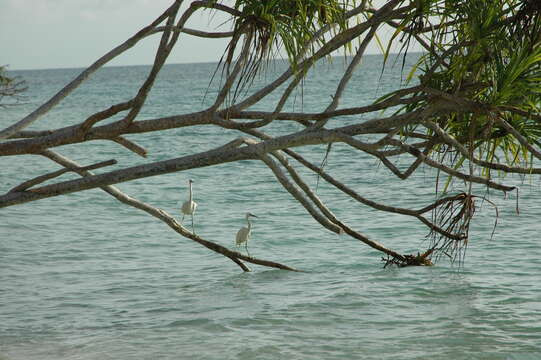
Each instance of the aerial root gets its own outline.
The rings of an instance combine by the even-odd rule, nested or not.
[[[432,266],[433,264],[430,258],[431,254],[436,250],[433,247],[422,254],[418,253],[415,255],[403,255],[403,259],[398,259],[400,258],[388,256],[389,257],[381,259],[385,262],[384,269],[388,266],[406,267],[409,266]]]
[[[496,220],[494,224],[493,235],[497,224],[498,216],[498,209],[496,205],[485,197],[475,195],[466,193],[461,193],[453,198],[449,198],[446,202],[433,209],[433,217],[437,225],[445,230],[446,232],[459,235],[459,239],[452,239],[431,230],[427,236],[430,242],[430,247],[434,253],[434,260],[438,260],[443,255],[447,256],[452,262],[458,261],[459,266],[463,262],[469,239],[469,231],[471,221],[476,213],[477,209],[476,199],[480,199],[484,202],[494,207],[496,214]]]

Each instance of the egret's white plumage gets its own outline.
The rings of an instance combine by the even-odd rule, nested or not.
[[[236,243],[237,247],[244,243],[246,248],[247,254],[249,255],[248,249],[247,245],[251,235],[251,229],[252,225],[249,218],[252,217],[258,217],[250,213],[247,213],[245,217],[246,220],[248,225],[247,227],[243,227],[237,232],[236,239]]]
[[[195,234],[193,217],[197,207],[197,203],[193,201],[192,185],[193,181],[192,179],[189,179],[189,199],[183,203],[182,208],[181,206],[181,211],[183,215],[181,220],[181,224],[183,222],[185,215],[191,215],[192,221],[192,230]]]

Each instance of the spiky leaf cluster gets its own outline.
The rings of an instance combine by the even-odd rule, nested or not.
[[[504,120],[511,125],[530,143],[538,143],[541,135],[541,6],[539,1],[497,0],[421,0],[413,2],[417,7],[401,22],[399,30],[407,40],[405,44],[409,45],[412,39],[424,39],[431,48],[420,59],[415,68],[418,72],[420,83],[430,89],[449,95],[444,99],[447,107],[454,106],[457,110],[437,118],[439,126],[465,146],[470,151],[478,151],[488,162],[503,156],[509,164],[529,164],[529,150],[506,130],[498,120]],[[430,91],[431,100],[403,107],[402,111],[410,111],[443,100],[435,91]],[[457,162],[465,159],[457,157]]]

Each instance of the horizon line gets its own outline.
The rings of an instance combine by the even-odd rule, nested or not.
[[[87,66],[79,66],[57,67],[30,68],[10,69],[8,64],[2,65],[7,73],[11,72],[24,71],[33,71],[56,70],[68,70],[85,69],[92,65],[91,64]],[[183,62],[167,63],[163,66],[172,65],[180,65],[203,64],[208,64],[217,63],[220,61],[193,61],[189,62]],[[132,67],[151,66],[154,64],[150,63],[148,64],[136,64],[114,65],[103,65],[102,68],[123,67]],[[333,58],[352,57],[355,55],[334,55],[330,57]],[[365,54],[365,56],[384,56],[380,53],[373,53],[371,54]],[[283,58],[274,58],[270,61],[287,61],[287,59]],[[418,54],[423,52],[421,51],[412,51],[407,54]],[[396,53],[394,52],[389,55],[401,55],[401,53]]]

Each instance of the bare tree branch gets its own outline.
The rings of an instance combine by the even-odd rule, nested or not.
[[[19,192],[24,191],[34,186],[46,181],[62,175],[68,172],[78,170],[78,171],[91,170],[98,169],[99,168],[116,164],[118,162],[113,159],[106,161],[100,162],[92,165],[70,169],[66,168],[58,170],[54,172],[48,173],[26,181],[20,184],[8,191],[8,193],[15,192]]]
[[[175,3],[149,25],[138,32],[122,44],[116,47],[100,58],[85,70],[76,78],[45,103],[33,112],[18,122],[0,131],[0,140],[9,138],[12,135],[28,126],[37,120],[46,113],[74,90],[92,74],[102,66],[114,58],[137,44],[137,42],[148,35],[152,30],[155,27],[171,14],[180,5],[181,1],[175,1]]]
[[[147,156],[147,150],[133,142],[123,137],[120,136],[118,137],[113,138],[113,141],[121,145],[140,156],[146,158]]]

